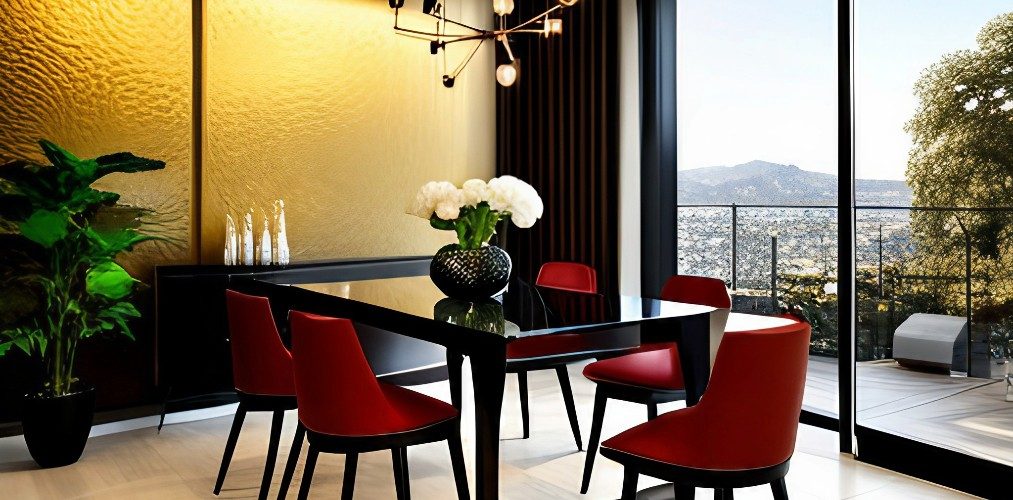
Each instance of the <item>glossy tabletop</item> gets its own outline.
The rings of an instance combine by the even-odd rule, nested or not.
[[[568,292],[556,292],[542,288],[537,292],[519,282],[514,281],[503,295],[483,301],[473,302],[447,298],[432,282],[428,276],[417,276],[356,281],[304,284],[294,285],[301,288],[427,319],[432,319],[483,332],[511,338],[557,333],[589,326],[627,324],[654,319],[673,318],[711,313],[716,308],[700,305],[671,302],[650,298],[622,295],[583,294]],[[543,310],[561,302],[573,311],[564,320],[550,321],[550,325],[540,318]]]

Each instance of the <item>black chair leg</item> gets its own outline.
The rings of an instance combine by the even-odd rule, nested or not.
[[[691,486],[680,485],[678,484],[674,484],[674,496],[675,500],[693,500],[695,497],[695,488]],[[717,495],[717,489],[716,492]]]
[[[277,457],[282,427],[284,419],[284,410],[276,410],[273,413],[269,445],[259,496],[259,500],[266,500],[269,492]]]
[[[658,417],[658,410],[657,403],[647,403],[648,415],[648,420],[652,420]]]
[[[298,500],[307,500],[308,495],[319,452],[311,443],[309,446],[307,460],[306,462],[298,496]]]
[[[590,433],[582,480],[581,489],[581,494],[586,494],[588,490],[595,456],[599,443],[606,405],[607,401],[607,397],[601,392],[596,390],[593,413],[591,435]]]
[[[517,373],[518,377],[519,391],[521,411],[523,431],[523,439],[528,439],[530,434],[528,388],[527,371],[520,371]]]
[[[216,483],[213,491],[214,495],[219,495],[233,455],[246,414],[246,410],[241,402],[234,417],[230,431]]]
[[[715,500],[734,500],[734,493],[732,488],[716,488],[714,494]]]
[[[300,423],[298,423],[284,471],[282,480],[278,496],[278,500],[285,500],[292,480],[301,450],[305,434],[305,427]]]
[[[345,457],[345,461],[341,500],[351,500],[353,497],[358,455],[357,453],[348,453]]]
[[[571,428],[578,451],[583,450],[581,435],[575,407],[575,405],[567,369],[565,366],[556,367],[556,372],[559,382]]]
[[[459,500],[470,500],[470,495],[461,439],[459,431],[448,437],[448,444],[455,481]]]
[[[786,487],[785,479],[783,477],[771,483],[770,484],[774,499],[777,500],[788,500],[788,495]]]
[[[394,448],[391,450],[397,500],[410,500],[410,490],[406,448]]]
[[[637,495],[638,471],[630,467],[624,467],[624,477],[621,500],[635,500]]]

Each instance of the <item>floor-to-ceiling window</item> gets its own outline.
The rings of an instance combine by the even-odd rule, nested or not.
[[[832,0],[732,0],[719,2],[701,1],[677,2],[678,216],[678,273],[720,277],[732,288],[734,310],[767,314],[788,311],[805,317],[813,326],[810,369],[804,405],[807,411],[835,419],[838,413],[837,380],[837,180],[838,164],[837,131],[836,2]]]
[[[855,416],[858,428],[873,430],[868,440],[900,438],[1013,467],[1013,404],[1005,376],[1013,344],[1013,151],[1013,4],[1007,0],[854,0],[856,352]],[[862,457],[864,442],[860,431],[858,454]],[[1000,481],[981,476],[980,481]]]
[[[814,331],[804,410],[840,420],[842,451],[856,451],[858,458],[983,495],[1010,490],[999,485],[1013,465],[1013,400],[1008,361],[1013,353],[1013,234],[1013,5],[1007,0],[776,0],[708,2],[691,0],[677,3],[678,177],[677,272],[721,277],[733,288],[735,310],[764,313],[791,311],[812,322]]]

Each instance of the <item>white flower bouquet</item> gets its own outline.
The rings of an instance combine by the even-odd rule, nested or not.
[[[459,188],[452,183],[444,181],[429,182],[420,188],[409,210],[410,214],[430,221],[432,227],[442,230],[454,230],[457,235],[460,249],[477,249],[487,244],[496,231],[496,225],[501,219],[509,217],[518,228],[530,228],[543,214],[543,203],[535,189],[529,184],[513,176],[501,176],[486,182],[479,179],[468,180]]]

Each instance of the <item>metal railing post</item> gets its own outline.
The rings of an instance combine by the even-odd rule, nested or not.
[[[732,220],[731,233],[731,288],[733,291],[737,290],[737,206],[733,203],[731,207]]]
[[[966,228],[962,227],[964,231],[965,241],[965,308],[967,327],[966,350],[967,348],[966,369],[966,373],[969,378],[971,376],[972,356],[972,332],[971,328],[972,312],[972,302],[971,293],[972,281],[971,256],[972,251],[970,233]]]
[[[880,224],[879,227],[878,257],[879,258],[878,267],[878,284],[879,298],[881,301],[884,295],[883,270],[883,239],[882,224]]]
[[[771,296],[773,311],[774,315],[778,313],[777,284],[777,236],[772,234],[771,239]]]

